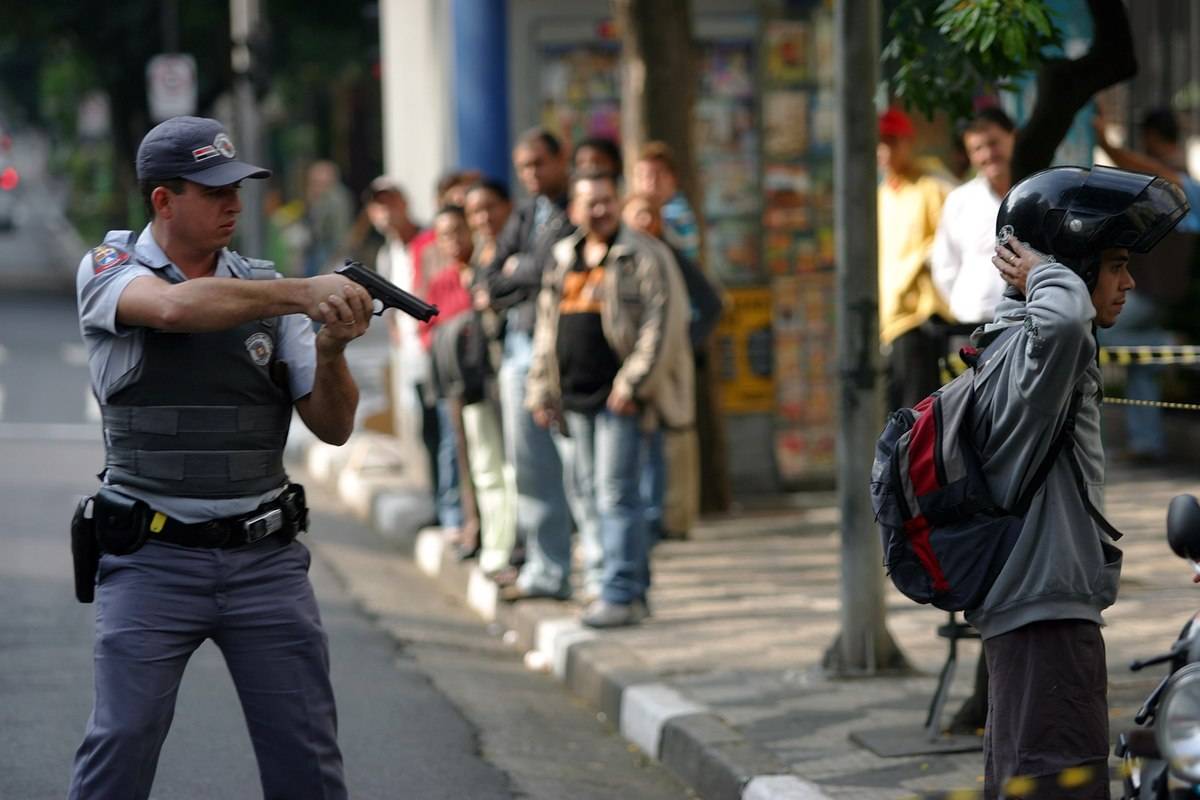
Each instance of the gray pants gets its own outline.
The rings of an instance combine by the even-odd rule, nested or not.
[[[330,679],[327,641],[307,573],[311,555],[300,542],[285,543],[278,535],[251,546],[230,550],[187,548],[152,541],[135,553],[125,556],[103,555],[97,577],[94,706],[82,745],[77,751],[69,799],[124,798],[143,800],[150,794],[160,750],[172,720],[178,688],[191,653],[210,637],[223,653],[241,702],[257,758],[265,798],[346,799],[340,751],[336,741],[336,713]]]

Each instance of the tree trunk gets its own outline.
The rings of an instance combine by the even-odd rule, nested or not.
[[[621,121],[623,154],[628,184],[637,154],[646,141],[660,140],[668,144],[674,152],[680,187],[687,197],[699,224],[703,251],[704,227],[700,188],[693,156],[692,109],[696,86],[692,77],[696,75],[690,0],[613,0],[613,9],[622,38],[622,102]],[[697,424],[701,461],[701,511],[716,512],[728,510],[730,502],[724,422],[716,403],[716,374],[704,352],[697,360],[696,391]]]
[[[1045,61],[1038,73],[1036,100],[1028,121],[1017,134],[1012,161],[1012,178],[1014,183],[1033,173],[1049,167],[1058,146],[1069,130],[1077,113],[1101,90],[1132,77],[1138,71],[1128,14],[1123,0],[1087,0],[1093,23],[1093,41],[1087,53],[1075,60],[1053,59]]]

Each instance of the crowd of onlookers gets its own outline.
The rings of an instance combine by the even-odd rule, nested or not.
[[[694,358],[702,350],[723,308],[719,293],[697,266],[699,239],[696,221],[681,190],[671,149],[656,141],[639,151],[627,190],[620,149],[610,139],[584,139],[569,155],[555,135],[537,128],[518,138],[512,164],[526,198],[516,205],[502,182],[470,170],[447,174],[437,185],[437,210],[428,227],[413,222],[404,187],[383,175],[366,190],[366,215],[385,240],[377,256],[376,270],[399,286],[437,305],[440,312],[428,325],[400,315],[388,317],[392,336],[391,389],[400,435],[425,442],[439,525],[461,559],[477,558],[481,571],[498,584],[504,601],[572,596],[572,537],[577,531],[583,555],[584,623],[598,628],[634,624],[648,615],[649,550],[660,537],[685,537],[698,508],[698,450],[694,429]]]
[[[474,171],[450,171],[436,185],[436,213],[426,226],[412,220],[405,188],[385,175],[366,189],[363,220],[384,236],[374,267],[392,282],[438,306],[440,312],[428,325],[401,315],[387,317],[393,345],[389,380],[398,434],[424,443],[439,524],[461,559],[475,558],[506,601],[572,596],[572,537],[578,532],[583,560],[584,623],[598,628],[638,623],[648,612],[649,550],[660,537],[685,537],[698,510],[698,448],[694,427],[694,368],[723,309],[720,293],[699,267],[699,232],[669,146],[652,141],[639,150],[626,187],[621,149],[610,139],[583,139],[570,154],[550,132],[536,128],[518,138],[512,164],[525,198],[516,204],[503,181]],[[945,172],[927,170],[916,154],[916,128],[908,115],[893,107],[880,116],[878,214],[880,339],[888,370],[887,407],[913,406],[942,383],[939,362],[955,339],[991,319],[1006,287],[992,264],[997,210],[1011,185],[1016,126],[999,107],[984,107],[955,131],[974,175],[957,187]],[[1173,116],[1154,111],[1140,127],[1145,153],[1114,145],[1101,118],[1096,124],[1099,145],[1117,166],[1164,175],[1184,187],[1195,210],[1179,227],[1185,237],[1200,230],[1200,186],[1188,175]],[[1164,342],[1163,305],[1187,284],[1192,252],[1166,255],[1178,262],[1132,296],[1119,324],[1105,334],[1104,344],[1144,344]],[[1166,450],[1159,411],[1135,406],[1128,411],[1128,456],[1157,461]],[[336,177],[319,161],[309,179],[314,231],[321,216],[349,217]],[[1133,367],[1127,377],[1130,397],[1158,399],[1155,367]],[[324,270],[329,259],[318,245],[304,270]]]
[[[880,337],[888,369],[888,408],[911,407],[944,382],[938,363],[957,339],[981,324],[991,322],[1006,286],[992,263],[996,238],[996,218],[1002,200],[1013,184],[1012,164],[1016,133],[1014,123],[1001,108],[983,107],[956,131],[975,176],[958,186],[936,170],[925,168],[916,154],[916,131],[911,117],[893,107],[879,117],[879,162],[878,217]],[[1189,175],[1177,123],[1171,110],[1147,112],[1139,126],[1141,152],[1114,144],[1103,116],[1093,119],[1098,146],[1117,167],[1158,175],[1181,186],[1193,210],[1146,263],[1130,265],[1139,286],[1130,295],[1116,325],[1099,333],[1104,346],[1167,344],[1172,336],[1166,331],[1168,311],[1187,295],[1200,225],[1200,185]],[[1132,463],[1160,463],[1167,450],[1160,408],[1141,404],[1125,408],[1125,447],[1118,456]],[[1134,364],[1126,369],[1124,392],[1131,399],[1157,401],[1161,395],[1159,366]]]

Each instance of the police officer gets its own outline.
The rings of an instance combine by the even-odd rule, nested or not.
[[[367,329],[372,304],[366,290],[338,275],[283,280],[269,263],[247,259],[228,249],[241,208],[238,193],[241,180],[267,178],[270,171],[238,161],[233,142],[217,120],[178,116],[151,129],[138,148],[136,168],[150,223],[138,234],[116,230],[82,259],[77,278],[81,331],[88,349],[92,386],[102,410],[106,450],[103,485],[93,500],[96,535],[101,551],[96,581],[95,705],[76,756],[69,796],[75,798],[147,798],[187,660],[210,637],[222,651],[241,700],[260,769],[263,792],[267,798],[345,798],[327,642],[307,572],[311,555],[294,537],[307,523],[302,490],[283,471],[283,451],[293,407],[307,426],[326,443],[342,444],[351,433],[358,394],[342,351]],[[323,323],[318,334],[308,320]]]

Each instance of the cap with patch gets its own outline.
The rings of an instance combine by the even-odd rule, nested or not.
[[[179,116],[166,120],[149,131],[143,139],[137,151],[136,168],[138,180],[159,180],[182,178],[209,187],[230,185],[249,178],[267,178],[272,174],[269,170],[237,160],[235,146],[221,123],[213,119],[188,116]]]

